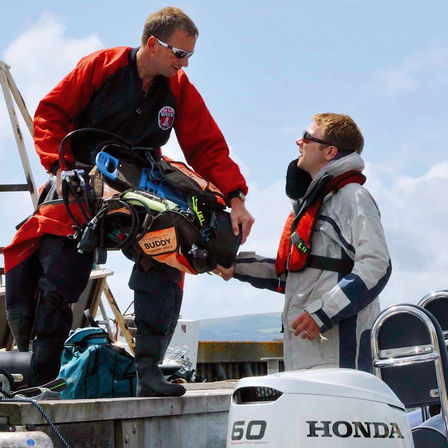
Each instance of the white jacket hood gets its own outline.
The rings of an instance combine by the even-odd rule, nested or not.
[[[349,171],[355,170],[361,172],[365,169],[365,164],[359,153],[354,152],[342,157],[331,161],[324,167],[320,171],[310,184],[304,197],[308,196],[308,195],[320,181],[324,176],[329,175],[336,177],[341,175]]]

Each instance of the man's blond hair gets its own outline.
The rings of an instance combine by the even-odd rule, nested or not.
[[[180,30],[185,31],[188,35],[196,37],[199,35],[199,31],[194,23],[180,8],[168,6],[149,15],[145,23],[142,36],[142,42],[144,46],[151,35],[163,41],[167,41],[175,31]]]
[[[312,116],[313,121],[322,128],[324,134],[322,138],[338,148],[339,153],[347,153],[356,152],[361,153],[364,145],[364,139],[360,129],[351,117],[347,115],[331,113],[320,113]]]

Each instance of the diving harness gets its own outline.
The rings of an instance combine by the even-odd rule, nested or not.
[[[119,136],[107,131],[88,128],[83,128],[70,133],[61,141],[59,149],[59,160],[61,171],[63,202],[79,236],[78,249],[82,253],[96,250],[104,255],[97,261],[104,264],[106,249],[121,249],[127,255],[144,265],[153,260],[193,274],[211,271],[219,264],[230,268],[242,238],[233,236],[229,213],[225,211],[226,203],[223,193],[184,164],[162,156],[159,149],[135,147]],[[64,147],[75,135],[90,133],[105,137],[94,149],[95,167],[88,175],[81,169],[68,169]],[[83,220],[77,219],[71,209],[73,201],[79,207]],[[105,183],[115,193],[109,198],[102,192]]]

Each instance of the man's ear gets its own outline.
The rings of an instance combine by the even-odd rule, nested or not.
[[[147,49],[153,52],[156,46],[157,42],[156,38],[154,36],[150,36],[147,41],[146,44]]]
[[[338,150],[336,146],[329,146],[327,147],[326,156],[326,160],[329,161],[333,160],[338,154]]]

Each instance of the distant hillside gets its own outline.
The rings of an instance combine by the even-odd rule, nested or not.
[[[212,319],[206,319],[200,320],[199,329],[199,340],[228,341],[269,341],[282,339],[281,328],[281,313],[266,313],[262,314],[254,314]]]

